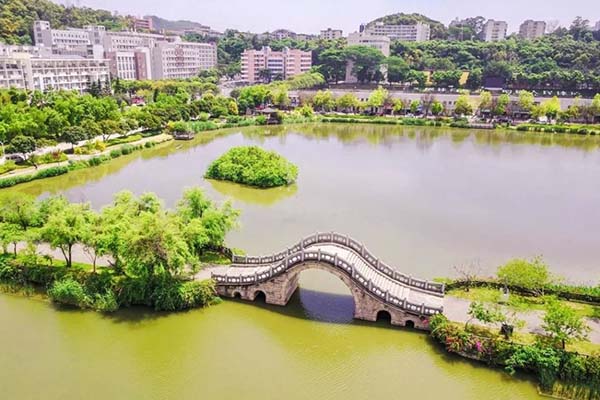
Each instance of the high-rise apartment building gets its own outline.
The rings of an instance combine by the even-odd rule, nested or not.
[[[379,22],[372,25],[360,28],[362,32],[368,35],[377,36],[385,36],[393,40],[413,42],[421,42],[430,40],[431,32],[430,25],[421,23],[417,23],[412,25],[395,25]]]
[[[335,40],[343,37],[343,31],[338,29],[335,29],[329,28],[325,30],[321,30],[320,33],[319,38],[323,40]]]
[[[493,42],[505,40],[507,35],[508,26],[507,22],[503,21],[496,21],[490,18],[484,25],[481,35],[481,39],[487,42]]]
[[[271,47],[264,47],[260,50],[247,50],[242,54],[241,71],[242,81],[250,83],[255,83],[261,81],[261,70],[269,70],[271,75],[286,79],[293,76],[308,72],[312,66],[312,52],[308,52],[296,49],[285,48],[280,52],[272,51]]]
[[[600,21],[596,22],[596,23],[594,27],[594,31],[600,31]]]
[[[547,25],[545,21],[527,20],[521,24],[519,31],[519,36],[523,38],[523,39],[527,39],[532,40],[544,36],[546,32],[546,27]]]
[[[178,40],[173,42],[157,42],[152,50],[152,79],[183,79],[197,76],[200,71],[206,70],[217,66],[217,48],[215,44],[201,43],[191,43]]]
[[[141,30],[152,31],[153,29],[153,19],[150,17],[146,17],[142,18],[135,18],[133,21],[133,27],[135,31]]]

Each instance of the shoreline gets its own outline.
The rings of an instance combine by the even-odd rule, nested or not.
[[[541,138],[541,135],[549,135],[564,138],[582,139],[587,138],[597,138],[600,145],[600,126],[590,125],[597,128],[586,133],[564,132],[554,131],[560,125],[548,125],[549,131],[543,130],[544,126],[539,126],[541,130],[528,130],[518,129],[520,126],[510,127],[497,126],[491,129],[445,122],[430,119],[387,116],[365,117],[367,116],[349,114],[331,115],[326,114],[312,117],[289,118],[279,125],[261,125],[253,118],[242,118],[238,123],[225,122],[212,128],[196,131],[196,136],[191,142],[199,136],[209,132],[217,135],[221,132],[230,129],[249,127],[270,127],[300,125],[325,124],[350,124],[395,126],[411,128],[425,127],[430,128],[443,128],[466,132],[472,131],[505,134],[517,134],[532,138]],[[45,164],[36,167],[29,167],[12,171],[0,177],[0,190],[35,180],[43,179],[65,174],[71,171],[86,168],[90,168],[109,162],[118,157],[113,154],[125,148],[129,151],[125,155],[168,142],[172,142],[174,138],[169,134],[163,133],[133,142],[115,146],[95,154],[79,156],[59,163]],[[89,161],[101,160],[97,164]]]

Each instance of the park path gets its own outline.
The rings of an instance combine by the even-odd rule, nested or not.
[[[1,176],[0,178],[13,177],[24,175],[28,175],[47,169],[62,166],[68,166],[70,161],[80,161],[108,154],[113,150],[119,149],[124,146],[132,146],[143,145],[147,142],[155,142],[160,143],[171,139],[173,136],[166,134],[162,134],[149,137],[133,142],[114,146],[108,148],[102,152],[89,155],[68,155],[69,160],[56,163],[39,165],[37,169],[35,167],[31,167],[14,170]]]
[[[451,321],[462,323],[466,323],[470,318],[468,312],[471,301],[464,299],[447,295],[444,300],[444,315]],[[541,311],[531,311],[527,312],[517,312],[516,317],[526,323],[522,331],[530,333],[541,334],[544,332],[542,327],[543,323],[543,317],[544,313]],[[600,344],[600,319],[585,318],[587,323],[591,329],[589,336],[589,341],[595,344]]]

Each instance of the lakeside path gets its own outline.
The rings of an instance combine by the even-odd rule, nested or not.
[[[36,169],[35,167],[29,167],[15,170],[0,176],[0,179],[25,175],[29,175],[47,169],[62,166],[68,166],[70,161],[84,161],[92,158],[110,154],[111,151],[127,146],[134,146],[143,145],[148,142],[154,142],[158,144],[161,143],[172,140],[172,136],[164,133],[155,136],[151,136],[137,141],[108,147],[103,152],[87,155],[69,155],[69,160],[61,162],[41,165]]]

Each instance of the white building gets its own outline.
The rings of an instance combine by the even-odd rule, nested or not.
[[[521,24],[519,31],[519,36],[524,39],[532,40],[544,36],[546,32],[547,23],[544,21],[527,20]]]
[[[192,43],[180,41],[174,42],[157,42],[152,50],[152,79],[184,79],[194,77],[201,71],[213,68],[217,65],[217,48],[215,44],[201,43]]]
[[[386,36],[372,35],[362,32],[355,32],[348,35],[348,46],[365,46],[377,49],[386,57],[390,57],[390,45],[391,41],[389,37]],[[346,70],[346,82],[354,83],[357,82],[357,78],[353,73],[354,63],[351,61],[347,63]],[[381,71],[385,78],[387,74],[387,70],[385,66],[381,66]]]
[[[107,60],[103,60],[75,57],[37,57],[30,54],[14,52],[11,56],[0,56],[0,87],[45,91],[50,90],[74,90],[81,93],[88,91],[92,82],[109,83],[110,79],[108,64]]]
[[[413,42],[421,42],[430,40],[431,32],[430,25],[421,23],[419,23],[412,25],[396,25],[386,24],[379,22],[364,28],[364,33],[369,35],[378,36],[386,36],[393,40]]]
[[[320,33],[319,38],[323,40],[335,40],[343,37],[343,31],[338,29],[335,29],[329,28],[325,30],[321,30]]]
[[[34,35],[36,44],[43,48],[51,49],[52,54],[63,56],[76,56],[94,59],[108,59],[110,74],[114,77],[127,80],[164,79],[189,78],[196,76],[200,71],[216,67],[217,63],[216,48],[214,44],[182,42],[180,36],[169,36],[158,34],[128,31],[120,32],[106,31],[105,27],[93,25],[87,26],[82,29],[74,29],[60,30],[52,29],[48,21],[34,21]]]
[[[373,35],[366,33],[355,32],[348,35],[348,46],[358,46],[356,45],[371,47],[375,48],[381,51],[385,57],[389,57],[390,53],[390,47],[391,41],[389,37],[377,35]]]
[[[508,27],[507,22],[503,21],[497,21],[490,19],[484,25],[481,35],[481,39],[487,42],[492,42],[501,41],[506,39]]]
[[[594,31],[600,31],[600,21],[596,22],[596,23],[594,27]]]

